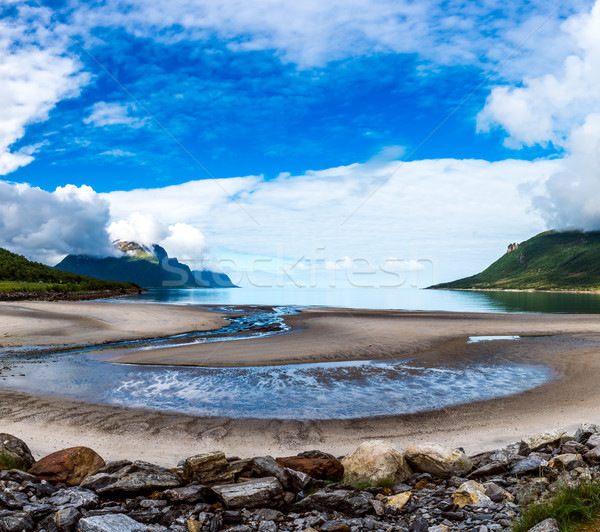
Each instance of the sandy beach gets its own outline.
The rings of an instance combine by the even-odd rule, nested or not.
[[[106,302],[29,302],[0,303],[0,347],[58,345],[79,345],[89,343],[97,344],[114,340],[166,336],[192,331],[207,330],[219,328],[227,324],[222,315],[203,308],[171,305],[153,305]]]
[[[2,430],[28,441],[36,457],[73,445],[89,445],[107,459],[139,458],[165,465],[175,465],[181,458],[213,449],[221,449],[230,455],[247,456],[266,454],[281,456],[316,448],[339,455],[347,453],[364,439],[381,438],[401,448],[418,441],[433,441],[465,448],[470,453],[501,446],[527,434],[560,426],[572,431],[581,421],[600,422],[600,340],[600,319],[593,315],[528,315],[328,310],[313,309],[287,319],[295,332],[270,338],[219,343],[219,361],[231,364],[281,363],[397,356],[420,356],[424,362],[435,364],[438,359],[464,355],[467,335],[553,335],[534,345],[512,341],[510,351],[482,344],[480,356],[504,358],[526,364],[543,362],[555,371],[557,378],[532,390],[504,398],[466,404],[427,413],[351,420],[296,421],[208,418],[99,405],[4,390],[0,392],[0,415]],[[30,303],[1,306],[2,334],[11,333],[6,342],[43,343],[52,338],[50,327],[57,326],[64,332],[60,343],[98,342],[102,339],[167,334],[189,329],[192,320],[205,327],[223,323],[221,317],[199,308],[92,303]],[[184,364],[190,347],[143,354],[119,355],[121,361],[151,363]],[[84,323],[89,329],[68,333],[74,323]],[[33,313],[32,320],[19,315]]]

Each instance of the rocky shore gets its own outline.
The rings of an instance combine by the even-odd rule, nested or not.
[[[43,290],[29,291],[12,291],[0,292],[0,301],[12,302],[21,301],[82,301],[118,297],[126,295],[133,295],[142,293],[143,289],[139,288],[129,288],[131,289],[108,290],[104,290],[88,292],[48,291]]]
[[[243,459],[216,451],[188,457],[171,469],[141,461],[105,461],[89,447],[67,448],[35,461],[26,443],[10,434],[0,434],[0,530],[4,532],[138,532],[295,531],[350,532],[366,530],[424,532],[509,530],[519,516],[521,505],[547,496],[563,487],[600,478],[600,426],[584,423],[572,437],[559,429],[528,437],[497,450],[468,456],[461,450],[430,443],[414,444],[401,452],[388,443],[378,440],[365,441],[348,456],[338,457],[314,449],[289,458],[265,456]],[[548,520],[530,530],[537,532],[560,532],[555,522]]]

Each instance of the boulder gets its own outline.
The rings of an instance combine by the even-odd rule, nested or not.
[[[521,441],[519,450],[520,454],[527,454],[531,452],[539,450],[548,445],[556,445],[562,438],[566,437],[566,431],[559,428],[523,438]]]
[[[535,527],[530,528],[528,532],[560,532],[560,528],[555,518],[549,518],[539,523]]]
[[[122,514],[107,514],[107,515],[87,517],[80,520],[78,526],[79,532],[146,532],[148,527]]]
[[[390,479],[396,482],[402,482],[407,479],[412,474],[412,470],[401,453],[391,446],[379,440],[370,440],[362,443],[349,455],[342,460],[342,464],[346,475],[351,478],[357,480],[366,480],[373,483],[385,479]]]
[[[29,469],[29,473],[41,479],[56,483],[60,482],[72,486],[77,486],[87,477],[94,474],[100,469],[105,466],[104,460],[94,451],[87,447],[73,447],[53,453],[43,458],[37,462]]]
[[[373,507],[370,502],[370,497],[364,492],[356,490],[329,490],[323,489],[301,500],[292,507],[294,511],[299,513],[310,512],[314,510],[326,512],[331,512],[336,511],[350,516],[359,517],[368,513],[373,512]]]
[[[334,458],[322,459],[324,458],[310,458],[299,456],[293,457],[284,457],[276,459],[278,463],[287,468],[304,473],[315,479],[322,480],[329,480],[338,481],[342,479],[344,475],[344,467],[338,459]]]
[[[55,523],[61,532],[75,532],[78,523],[81,518],[81,513],[75,508],[70,507],[58,511],[55,515]]]
[[[461,450],[455,449],[432,443],[424,443],[422,444],[410,446],[405,452],[405,456],[408,462],[415,470],[442,477],[463,476],[469,472],[472,468],[472,463],[468,456]]]
[[[224,453],[220,451],[200,454],[187,458],[183,463],[183,477],[188,482],[196,481],[207,485],[231,482],[234,480],[234,473],[229,470],[229,464]]]
[[[483,486],[485,490],[485,494],[494,502],[500,503],[509,502],[514,502],[514,498],[513,495],[494,482],[484,482]]]
[[[6,470],[17,469],[25,471],[29,469],[35,461],[28,446],[20,439],[7,433],[0,433],[0,470]]]
[[[301,491],[309,486],[312,479],[303,472],[290,469],[283,466],[271,456],[255,457],[252,462],[252,468],[251,472],[252,476],[257,478],[272,477],[277,478],[285,490],[297,492]]]
[[[411,495],[411,491],[406,491],[390,497],[389,497],[384,505],[394,508],[400,509],[404,507],[410,499]]]
[[[281,505],[283,490],[281,483],[274,477],[267,477],[265,478],[255,479],[245,482],[233,484],[217,485],[212,487],[213,491],[228,509],[267,507],[277,507]]]
[[[87,478],[81,483],[82,487],[90,489],[101,495],[127,495],[149,493],[155,491],[179,487],[181,483],[179,476],[175,473],[163,467],[143,461],[130,462],[124,461],[106,465],[95,474]]]
[[[198,484],[191,484],[186,486],[175,488],[165,490],[162,494],[162,497],[169,502],[177,504],[195,504],[201,502],[212,502],[214,495],[212,491],[209,487]]]
[[[472,480],[469,480],[461,485],[456,491],[453,497],[453,503],[462,508],[468,505],[475,507],[488,507],[493,504],[490,498],[486,495],[484,486]]]

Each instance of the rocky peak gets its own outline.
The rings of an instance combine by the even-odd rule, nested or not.
[[[511,243],[508,245],[507,252],[508,253],[510,253],[515,250],[519,248],[519,244],[517,243]]]

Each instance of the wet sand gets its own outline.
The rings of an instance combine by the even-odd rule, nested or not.
[[[444,342],[476,335],[540,335],[591,332],[600,333],[600,315],[537,314],[500,314],[332,309],[308,309],[299,314],[286,317],[285,321],[293,328],[291,333],[270,337],[209,344],[197,344],[150,350],[126,350],[114,349],[105,354],[107,360],[124,363],[161,365],[196,365],[218,367],[258,366],[356,360],[367,360],[412,357]]]
[[[517,395],[416,414],[351,420],[299,421],[249,420],[199,417],[89,404],[10,391],[0,391],[1,430],[23,438],[31,447],[36,457],[73,445],[89,445],[106,459],[137,458],[172,466],[185,456],[220,448],[229,455],[246,456],[268,454],[279,456],[316,448],[339,455],[349,452],[364,439],[382,438],[401,449],[412,443],[428,441],[463,447],[470,453],[501,446],[525,435],[560,426],[572,431],[579,422],[600,422],[600,345],[600,318],[588,315],[490,315],[369,311],[311,310],[289,319],[298,332],[271,338],[220,343],[224,348],[235,347],[233,354],[243,346],[255,344],[244,362],[255,363],[258,351],[264,350],[265,362],[298,360],[307,361],[398,355],[418,354],[432,363],[444,353],[460,353],[465,337],[473,335],[548,334],[560,332],[565,336],[545,339],[536,349],[513,349],[509,359],[525,363],[545,363],[556,372],[557,378],[539,387]],[[489,356],[504,356],[500,344],[498,349],[485,348]]]
[[[0,307],[0,347],[58,345],[78,345],[90,343],[97,344],[115,340],[173,335],[191,331],[218,329],[227,324],[222,315],[200,307],[99,302],[19,302],[11,303],[1,302]]]

